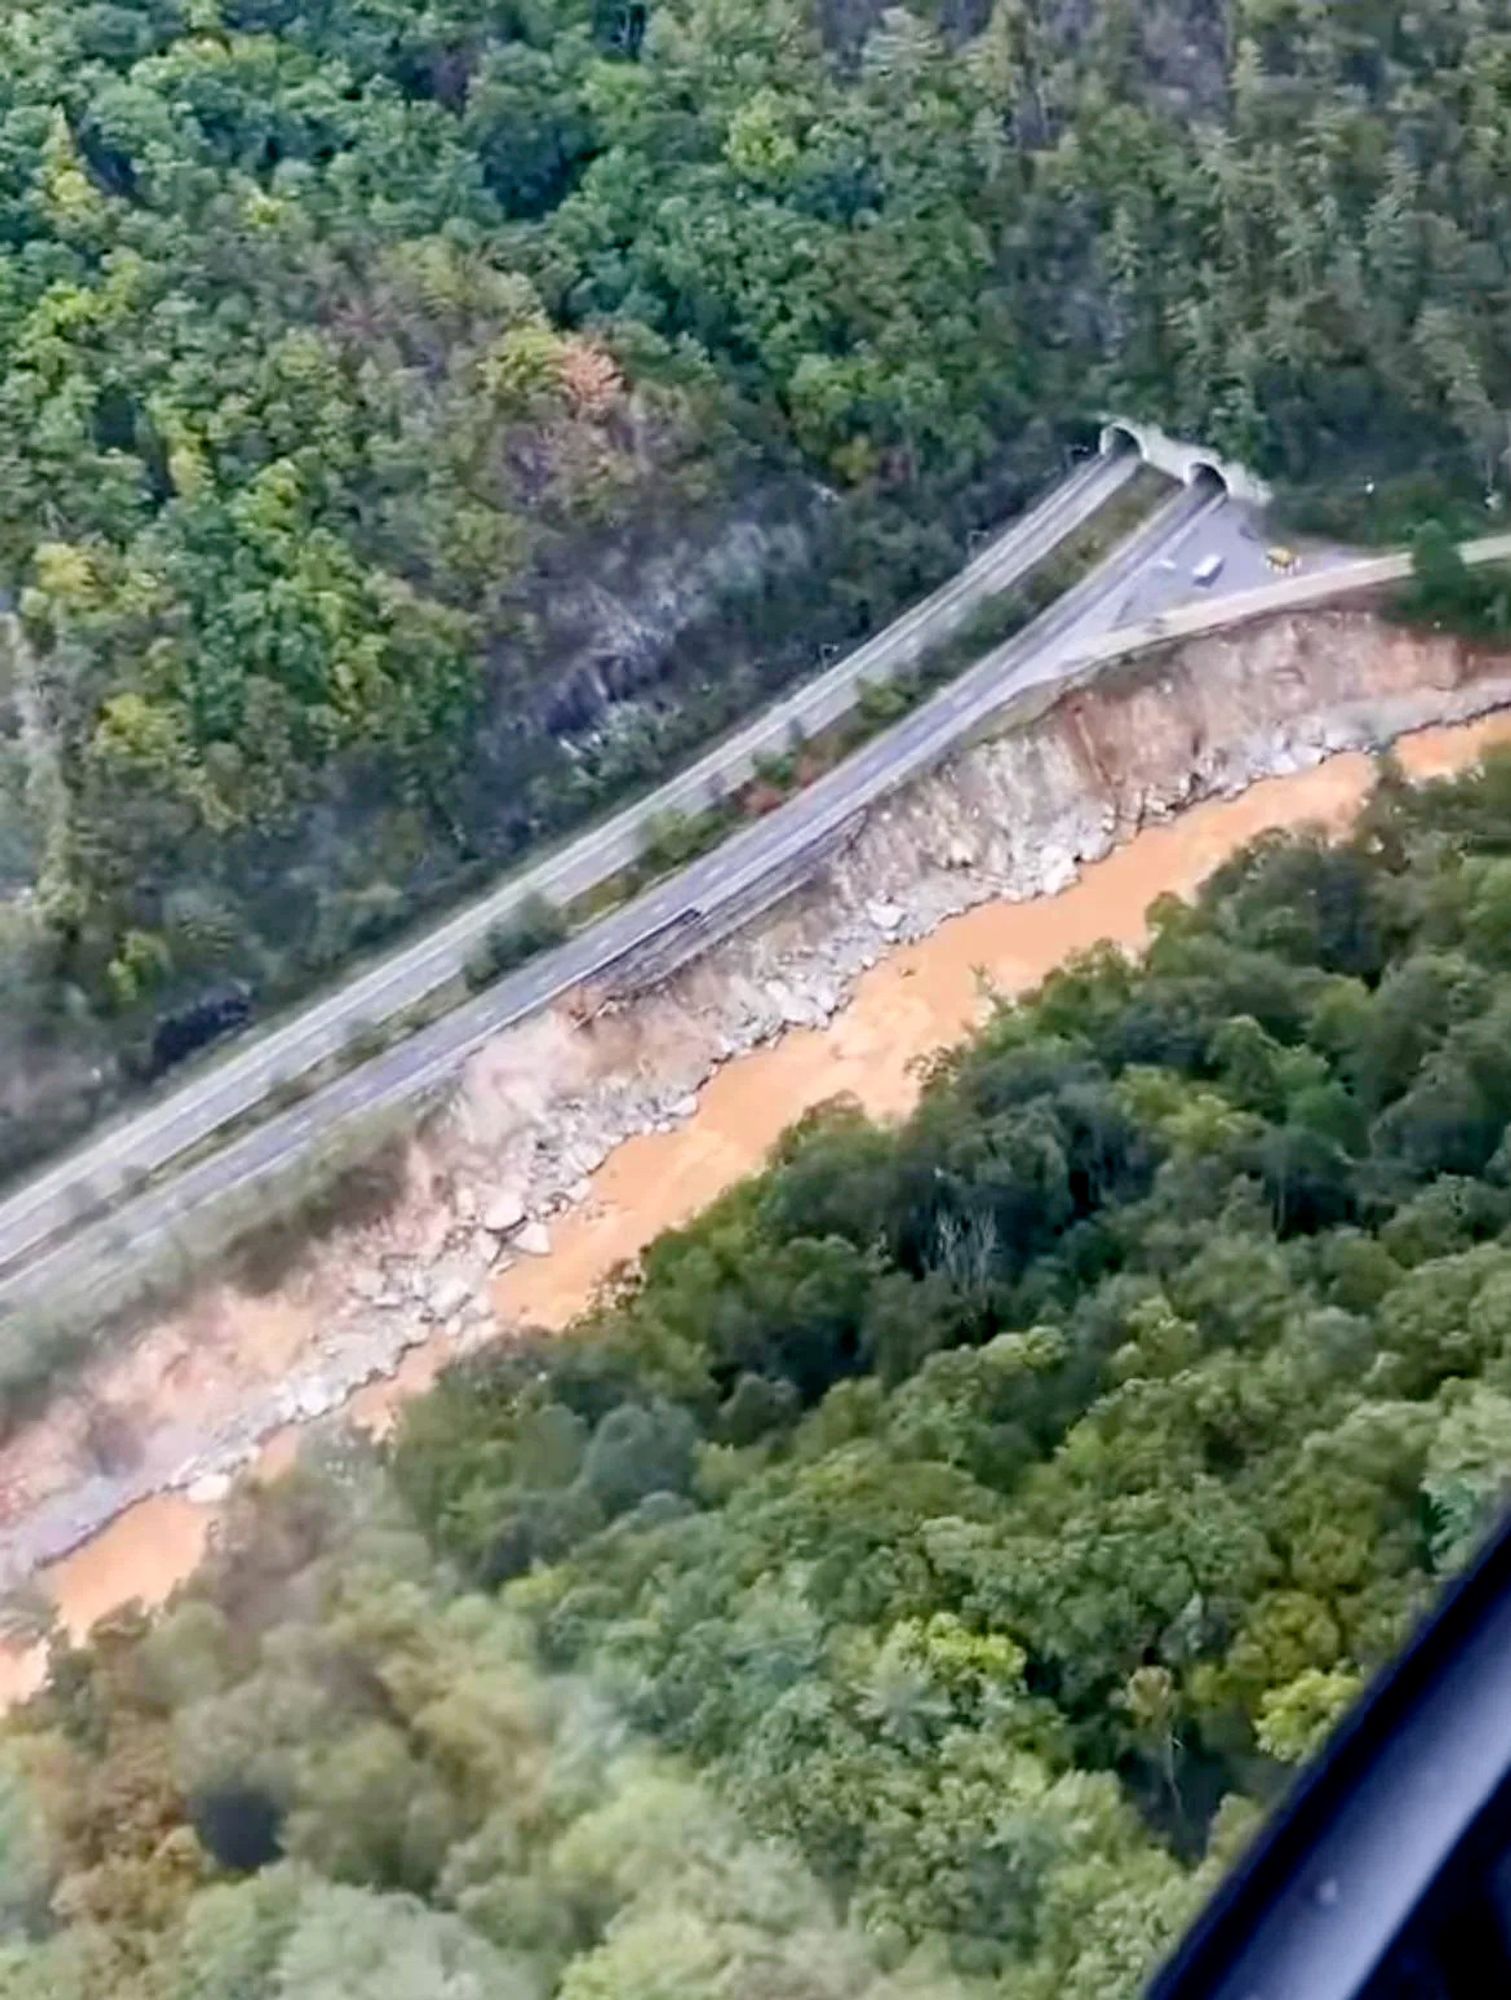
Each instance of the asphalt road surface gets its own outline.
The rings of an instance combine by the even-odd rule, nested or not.
[[[0,1204],[0,1273],[75,1220],[81,1207],[110,1199],[134,1178],[155,1171],[263,1101],[272,1090],[344,1049],[359,1029],[386,1021],[454,978],[488,932],[534,895],[562,905],[613,877],[641,854],[647,819],[663,812],[697,813],[751,776],[758,757],[781,754],[851,712],[860,682],[896,676],[961,629],[984,603],[1019,580],[1132,478],[1139,460],[1090,458],[935,592],[871,640],[722,741],[674,778],[411,943],[389,954],[282,1024],[240,1042],[231,1052],[196,1070],[153,1104],[110,1120],[97,1134]]]
[[[196,1209],[297,1160],[342,1122],[409,1101],[447,1079],[483,1041],[657,938],[758,899],[762,885],[797,869],[881,796],[930,767],[1023,690],[1087,671],[1145,647],[1395,583],[1409,573],[1409,558],[1396,556],[1350,562],[1223,596],[1188,585],[1189,601],[1129,625],[1119,622],[1134,580],[1174,562],[1188,574],[1213,532],[1228,532],[1240,510],[1222,493],[1182,491],[1039,619],[812,785],[711,852],[444,1017],[146,1193],[127,1200],[106,1220],[76,1227],[0,1279],[0,1307],[12,1307],[59,1287],[78,1298],[120,1283],[125,1263],[170,1246]],[[0,1211],[0,1254],[17,1258],[68,1226],[59,1200],[83,1170],[78,1159],[53,1175],[56,1191],[39,1203],[30,1188]],[[1101,486],[1094,465],[1049,498],[1048,508],[1080,505]],[[1471,563],[1511,558],[1511,534],[1466,547]],[[169,1112],[232,1068],[228,1062],[187,1087],[152,1115]],[[370,999],[340,1013],[348,1034],[352,1021],[374,1017]],[[576,854],[576,847],[525,879],[533,886]],[[643,801],[624,830],[636,834],[653,802]],[[316,1011],[334,1009],[364,982],[355,981]],[[451,947],[477,936],[451,921]],[[188,1143],[167,1130],[165,1159]],[[256,1057],[274,1036],[245,1053]]]

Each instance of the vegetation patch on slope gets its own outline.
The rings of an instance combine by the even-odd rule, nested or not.
[[[916,1115],[889,1131],[836,1104],[792,1132],[769,1170],[660,1243],[573,1337],[503,1345],[451,1370],[382,1450],[333,1444],[284,1481],[238,1500],[219,1551],[161,1618],[117,1617],[85,1649],[58,1647],[48,1688],[0,1733],[0,1991],[10,2000],[327,1993],[349,2000],[459,2000],[473,1992],[646,2000],[728,1994],[1128,1996],[1293,1765],[1310,1751],[1469,1548],[1511,1475],[1511,760],[1416,791],[1389,772],[1351,839],[1271,838],[1222,868],[1194,904],[1162,903],[1144,965],[1103,952],[1071,965],[937,1066]]]
[[[1511,126],[1506,29],[1448,0],[1323,10],[1261,0],[877,6],[876,0],[443,1],[416,12],[379,0],[56,0],[0,22],[0,585],[19,620],[0,686],[0,1173],[19,1171],[139,1085],[160,1018],[235,978],[271,1008],[635,785],[947,572],[968,529],[1007,514],[1060,467],[1062,439],[1106,407],[1145,411],[1284,480],[1383,495],[1425,465],[1437,499],[1504,485],[1506,235],[1499,165]]]

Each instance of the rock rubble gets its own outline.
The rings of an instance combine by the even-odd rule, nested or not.
[[[639,1133],[670,1130],[696,1113],[699,1090],[721,1064],[788,1031],[822,1027],[845,1003],[856,978],[885,954],[983,900],[1053,894],[1132,831],[1201,798],[1235,793],[1257,778],[1307,769],[1334,751],[1378,746],[1426,722],[1456,721],[1511,702],[1511,662],[1470,653],[1451,639],[1427,640],[1356,612],[1285,619],[1190,646],[1062,697],[1037,718],[961,753],[947,768],[879,807],[823,877],[584,1037],[558,1016],[521,1025],[474,1058],[439,1133],[417,1143],[417,1188],[398,1216],[317,1252],[321,1332],[315,1347],[276,1388],[252,1388],[234,1414],[196,1437],[180,1424],[149,1431],[128,1474],[76,1476],[6,1526],[0,1584],[67,1550],[136,1498],[169,1486],[207,1500],[273,1428],[333,1412],[361,1383],[392,1373],[408,1348],[440,1333],[455,1352],[468,1352],[500,1331],[487,1298],[490,1280],[515,1257],[550,1254],[550,1218],[592,1199],[591,1176],[618,1144]]]

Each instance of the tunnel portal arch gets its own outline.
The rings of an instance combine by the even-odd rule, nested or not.
[[[1147,442],[1137,427],[1123,420],[1113,420],[1106,424],[1100,432],[1099,449],[1102,456],[1120,456],[1132,451],[1142,458],[1148,458]]]
[[[1221,488],[1225,492],[1231,491],[1229,481],[1221,466],[1213,460],[1193,455],[1187,464],[1183,475],[1185,484],[1192,489],[1205,486]]]
[[[1145,461],[1188,487],[1216,485],[1237,499],[1262,507],[1271,498],[1268,485],[1248,468],[1204,446],[1169,436],[1159,426],[1118,415],[1106,417],[1099,434],[1099,448],[1102,456],[1117,456],[1132,450]]]

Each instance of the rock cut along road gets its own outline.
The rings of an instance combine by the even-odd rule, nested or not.
[[[62,1204],[91,1157],[120,1165],[123,1140],[155,1147],[162,1162],[259,1099],[305,1050],[340,1048],[356,1022],[375,1018],[374,997],[402,993],[396,1008],[452,975],[483,932],[531,892],[568,900],[636,857],[646,816],[659,809],[698,810],[760,754],[789,747],[796,721],[807,733],[846,713],[862,680],[897,672],[963,624],[978,603],[1028,567],[1105,501],[1132,473],[1128,460],[1085,466],[942,591],[820,679],[771,710],[672,783],[302,1015],[197,1079],[0,1207],[0,1259],[13,1267],[0,1282],[0,1305],[13,1307],[58,1285],[101,1298],[121,1282],[124,1261],[162,1249],[198,1208],[299,1159],[340,1122],[411,1100],[453,1073],[481,1042],[660,936],[739,908],[815,854],[877,799],[936,763],[1017,695],[1148,647],[1398,583],[1411,572],[1405,555],[1352,561],[1223,596],[1209,594],[1132,624],[1121,624],[1138,578],[1193,561],[1214,531],[1228,532],[1237,509],[1218,488],[1181,491],[1041,617],[777,810],[442,1018],[164,1182],[57,1242],[69,1219]],[[1511,559],[1511,534],[1466,546],[1471,564]],[[972,577],[975,595],[952,595]]]
[[[262,1103],[273,1091],[347,1048],[355,1033],[401,1013],[456,977],[488,932],[535,895],[564,905],[611,879],[641,855],[647,819],[662,813],[697,813],[751,777],[758,758],[780,755],[851,712],[863,682],[895,677],[961,630],[981,606],[1022,578],[1106,503],[1138,471],[1137,457],[1090,458],[937,590],[876,636],[733,733],[663,785],[405,946],[394,951],[286,1021],[256,1035],[190,1076],[157,1102],[111,1121],[95,1136],[0,1203],[0,1273],[7,1273],[78,1220],[79,1208],[110,1200],[134,1181],[154,1173]],[[16,1294],[0,1282],[0,1305]]]

